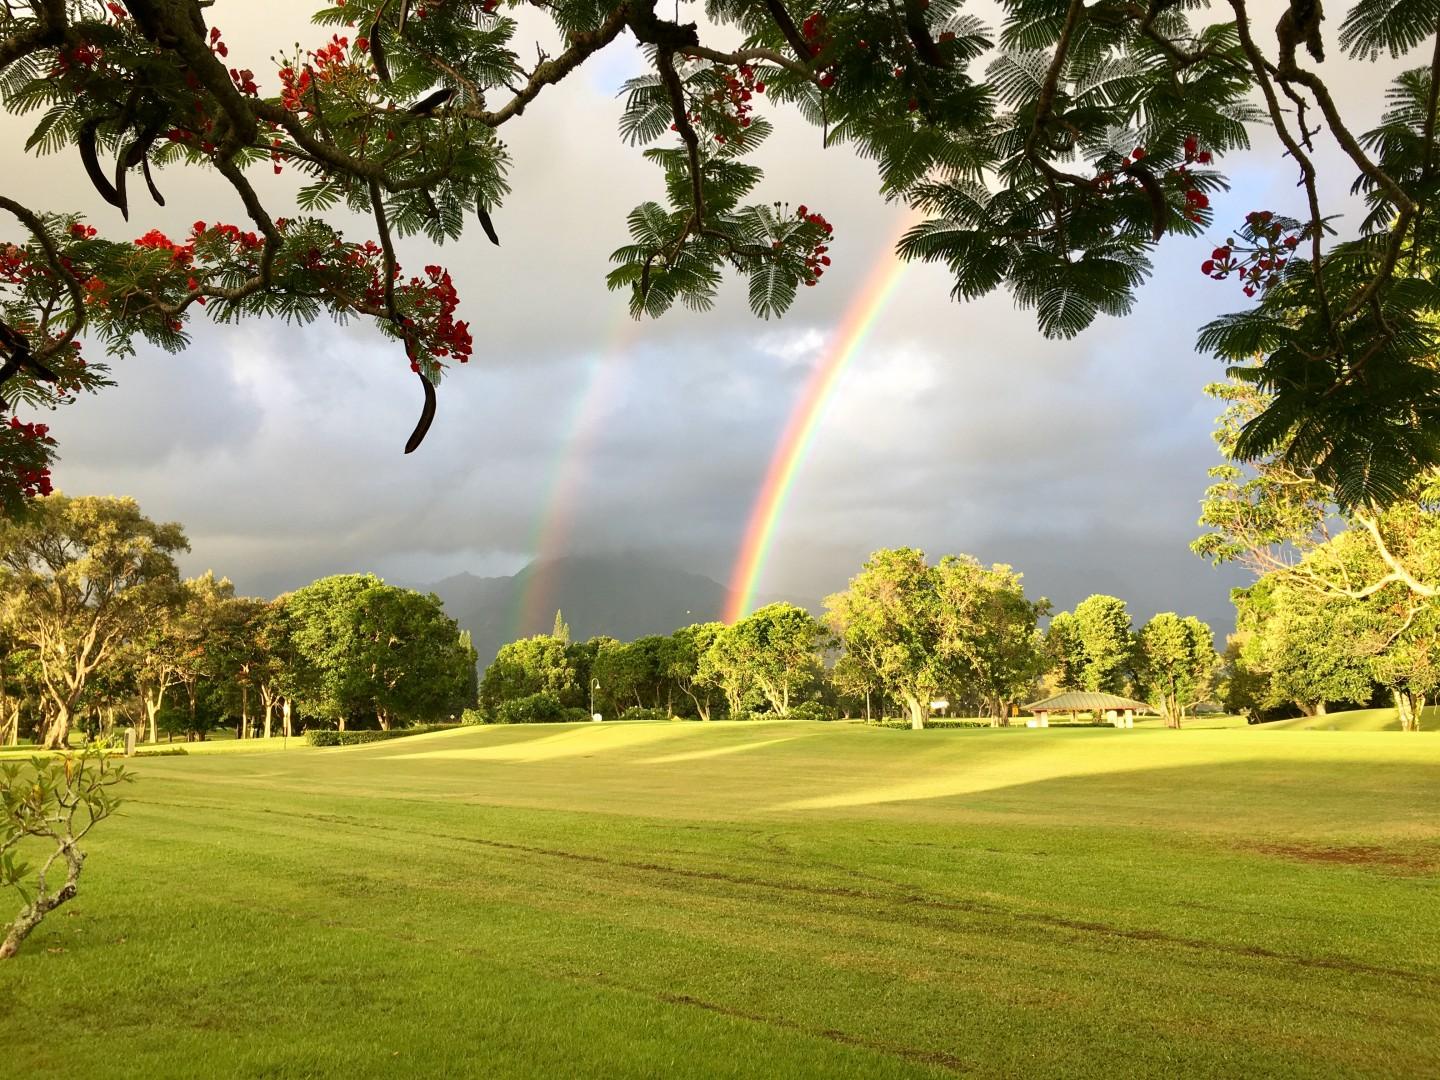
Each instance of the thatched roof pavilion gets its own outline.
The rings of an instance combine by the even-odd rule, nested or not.
[[[1135,713],[1151,713],[1156,711],[1147,703],[1111,694],[1085,691],[1071,691],[1023,706],[1024,710],[1033,714],[1036,719],[1030,723],[1034,726],[1049,727],[1049,713],[1055,712],[1070,713],[1073,718],[1078,712],[1103,712],[1107,720],[1117,727],[1132,727]]]

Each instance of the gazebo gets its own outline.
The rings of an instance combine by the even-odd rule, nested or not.
[[[1103,712],[1107,721],[1116,727],[1133,728],[1135,713],[1154,712],[1153,708],[1146,703],[1111,694],[1095,692],[1071,691],[1023,706],[1024,710],[1033,714],[1034,719],[1026,723],[1029,727],[1049,727],[1049,715],[1053,712],[1070,713],[1072,720],[1078,712]]]

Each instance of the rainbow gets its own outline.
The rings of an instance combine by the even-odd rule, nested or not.
[[[622,308],[605,336],[609,342],[588,361],[588,371],[562,431],[563,435],[545,491],[528,548],[533,553],[529,576],[517,595],[507,640],[548,630],[555,584],[544,563],[566,550],[583,481],[611,404],[615,401],[629,364],[629,348],[638,334],[639,324]]]
[[[848,365],[856,358],[905,273],[906,265],[893,254],[893,249],[881,259],[854,299],[794,406],[768,466],[762,486],[752,506],[744,536],[731,574],[724,620],[733,624],[750,611],[774,541],[776,528],[793,489],[798,469],[807,455],[827,405]]]

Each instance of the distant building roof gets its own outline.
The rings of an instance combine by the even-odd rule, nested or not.
[[[1027,712],[1053,711],[1122,710],[1128,709],[1139,712],[1153,712],[1153,707],[1146,703],[1106,693],[1074,691],[1060,694],[1022,707]]]

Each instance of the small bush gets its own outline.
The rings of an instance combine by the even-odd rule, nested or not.
[[[306,731],[305,738],[310,745],[320,747],[358,745],[454,728],[459,725],[451,723],[440,723],[382,730],[367,730],[341,731],[325,729],[311,729]]]
[[[619,717],[619,721],[665,721],[669,719],[669,714],[665,709],[652,708],[632,707],[625,710]]]
[[[462,713],[460,720],[461,725],[468,726],[477,726],[492,722],[487,716],[478,709],[470,708],[466,708]]]
[[[805,701],[791,708],[785,719],[816,721],[833,721],[839,719],[839,711],[818,701]]]
[[[577,720],[576,713],[584,711],[564,708],[556,694],[546,691],[505,701],[496,709],[496,722],[502,724],[558,723]],[[578,719],[587,718],[582,714]]]
[[[926,729],[971,729],[988,728],[993,726],[990,719],[965,718],[931,717],[926,720]],[[885,718],[875,721],[876,726],[889,729],[910,730],[911,724],[907,718]],[[1023,720],[1017,725],[1012,721],[1013,726],[1024,726]]]

